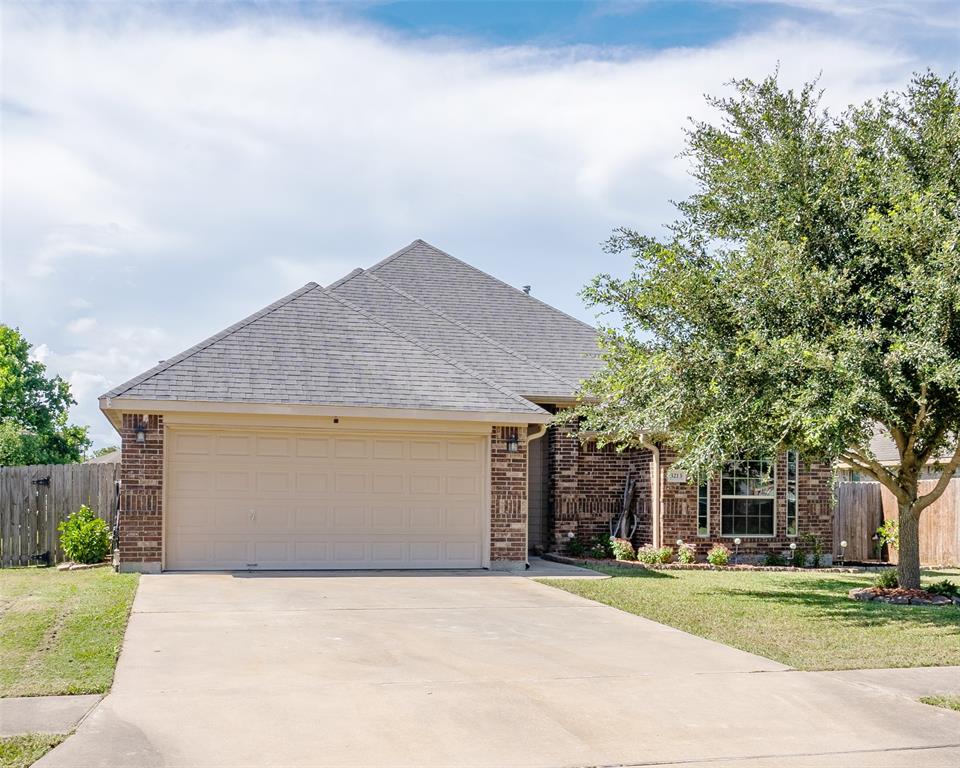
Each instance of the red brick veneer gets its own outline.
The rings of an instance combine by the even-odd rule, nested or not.
[[[122,445],[119,553],[121,570],[156,572],[160,570],[162,546],[162,504],[164,437],[163,415],[126,414],[122,415],[120,432]],[[146,427],[144,444],[136,441],[137,428],[142,422]]]
[[[495,426],[491,430],[490,453],[490,552],[491,568],[521,567],[527,560],[527,453],[526,430],[515,427]],[[512,453],[507,450],[507,441],[514,437],[518,443],[518,450]]]

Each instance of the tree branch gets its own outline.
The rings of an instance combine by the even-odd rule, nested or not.
[[[944,468],[941,476],[932,490],[928,493],[918,499],[913,506],[913,511],[917,515],[941,496],[950,482],[957,468],[960,467],[960,441],[958,444],[951,459]]]
[[[899,501],[906,503],[910,501],[906,493],[899,484],[895,475],[873,458],[867,456],[857,449],[851,448],[841,454],[842,458],[852,465],[872,476],[891,491]]]

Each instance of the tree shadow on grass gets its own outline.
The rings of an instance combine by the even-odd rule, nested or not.
[[[848,597],[846,593],[849,588],[864,586],[863,582],[820,578],[797,580],[793,589],[780,589],[772,591],[742,589],[732,586],[724,589],[725,593],[736,597],[779,602],[813,609],[813,615],[805,617],[812,621],[825,621],[852,627],[876,627],[897,626],[905,628],[932,628],[947,629],[950,635],[960,635],[960,609],[954,606],[935,607],[886,604],[856,601]]]

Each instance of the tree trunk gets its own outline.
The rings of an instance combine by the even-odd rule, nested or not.
[[[911,505],[899,504],[898,578],[899,586],[906,588],[920,588],[919,520],[919,514],[914,513]]]

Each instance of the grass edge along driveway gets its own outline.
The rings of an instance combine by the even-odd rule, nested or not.
[[[26,768],[31,765],[46,753],[59,744],[67,737],[62,734],[27,734],[24,735],[0,738],[0,768]]]
[[[847,590],[872,584],[874,575],[799,572],[650,571],[597,565],[594,569],[612,576],[604,580],[538,579],[539,582],[803,670],[825,670],[960,665],[960,608],[949,606],[941,608],[885,605],[848,599]],[[947,578],[960,582],[960,570],[940,569],[924,571],[925,582]]]
[[[0,697],[103,693],[110,687],[138,582],[137,574],[118,574],[107,568],[73,571],[59,571],[54,568],[15,568],[0,570]]]

